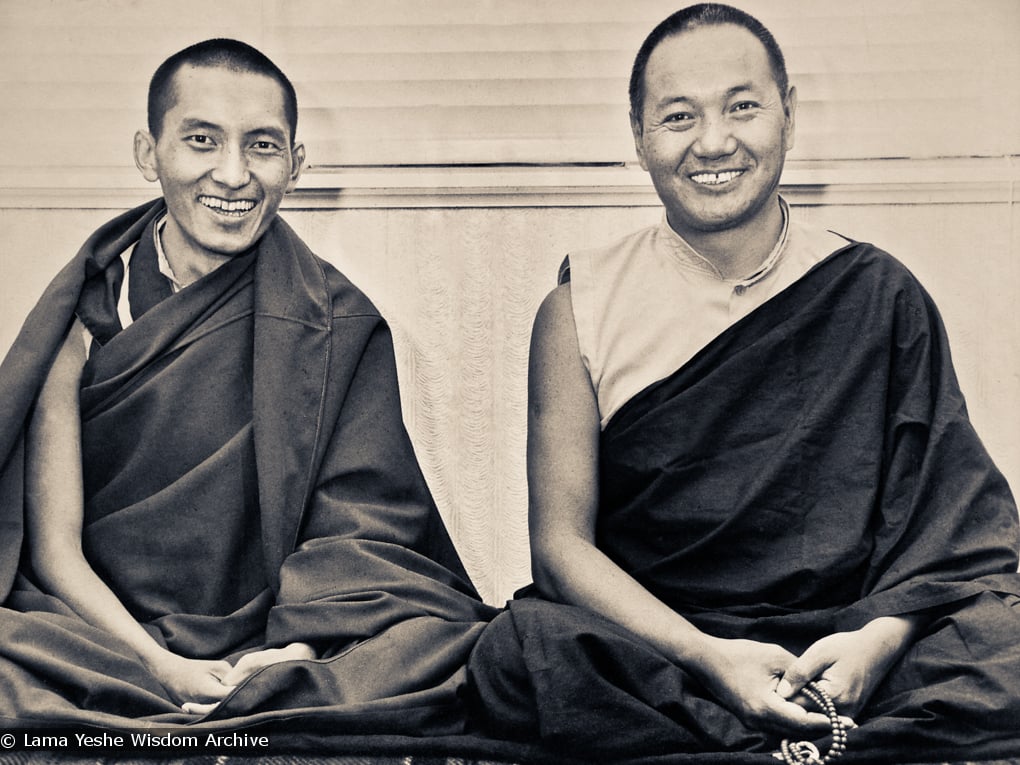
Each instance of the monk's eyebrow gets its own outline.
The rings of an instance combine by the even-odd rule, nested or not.
[[[681,96],[662,98],[656,105],[659,109],[664,108],[677,104],[687,104],[692,102],[689,98]]]
[[[259,137],[267,137],[284,146],[288,140],[287,133],[276,127],[261,127],[249,130],[244,133],[245,139],[253,139]],[[186,118],[180,124],[180,130],[185,133],[192,131],[199,131],[219,133],[225,132],[222,126],[198,118]]]
[[[734,86],[727,90],[726,95],[727,99],[744,92],[751,91],[754,89],[752,83],[746,83]]]
[[[200,119],[183,119],[179,128],[184,131],[197,130],[201,130],[217,132],[221,132],[220,126]]]
[[[285,145],[288,141],[288,135],[278,128],[272,127],[265,127],[247,131],[245,135],[249,138],[264,137],[268,137],[277,142]]]
[[[664,108],[676,104],[693,104],[695,99],[685,96],[672,96],[661,99],[657,104],[658,108]],[[754,87],[752,83],[748,82],[730,87],[725,93],[725,99],[727,100],[739,94],[746,92],[753,91]]]

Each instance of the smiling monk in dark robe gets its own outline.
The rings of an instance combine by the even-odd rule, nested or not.
[[[487,627],[468,664],[479,725],[494,735],[540,741],[562,753],[601,762],[676,755],[679,762],[788,763],[970,761],[1020,755],[1020,537],[1016,503],[968,419],[938,310],[914,277],[887,252],[806,224],[778,195],[785,154],[793,145],[796,98],[775,39],[757,20],[730,6],[703,4],[677,11],[650,34],[636,57],[631,82],[631,120],[637,152],[665,208],[662,222],[600,248],[569,254],[569,274],[544,302],[535,321],[530,364],[528,469],[534,586]]]
[[[257,725],[347,733],[455,734],[463,730],[462,687],[467,654],[491,612],[472,587],[428,491],[403,425],[390,333],[371,302],[339,272],[314,255],[276,213],[300,175],[305,150],[295,139],[297,108],[293,87],[281,71],[257,50],[234,40],[210,40],[175,54],[158,69],[149,88],[149,129],[135,136],[135,160],[146,179],[160,182],[164,198],[125,213],[98,229],[52,283],[29,318],[0,370],[0,726],[194,726],[210,729]]]

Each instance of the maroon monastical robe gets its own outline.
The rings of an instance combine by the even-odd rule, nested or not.
[[[94,346],[83,374],[81,400],[85,509],[83,547],[93,567],[143,626],[161,643],[184,656],[235,660],[245,652],[301,641],[315,645],[321,659],[280,663],[253,674],[204,719],[184,714],[126,644],[81,620],[65,605],[36,586],[23,550],[24,436],[38,389],[76,310],[79,314],[125,249],[145,241],[165,206],[159,201],[128,212],[99,229],[45,292],[0,369],[0,726],[79,725],[118,728],[145,726],[232,729],[257,725],[301,736],[323,730],[324,737],[371,733],[421,736],[459,734],[465,725],[460,690],[468,653],[493,609],[479,601],[428,491],[403,424],[390,333],[376,309],[346,278],[312,253],[283,221],[277,218],[252,253],[236,258],[190,286],[153,304],[123,331],[114,325]]]
[[[823,635],[857,629],[876,617],[921,612],[927,626],[858,716],[844,761],[870,757],[883,762],[986,759],[1020,754],[1020,595],[1018,515],[1009,489],[972,427],[956,380],[943,325],[930,298],[903,265],[870,244],[853,244],[835,253],[794,284],[721,334],[674,374],[639,393],[612,417],[601,436],[596,545],[655,596],[710,635],[777,643],[798,654]],[[531,597],[517,600],[489,627],[470,663],[476,707],[489,730],[508,737],[541,739],[560,752],[607,760],[683,752],[712,763],[722,753],[775,751],[779,734],[748,729],[693,677],[644,641],[592,612]]]

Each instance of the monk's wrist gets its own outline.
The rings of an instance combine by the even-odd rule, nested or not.
[[[150,645],[136,646],[135,650],[144,665],[154,674],[158,674],[157,670],[165,665],[172,656],[170,651],[162,647],[154,641]]]
[[[915,639],[924,621],[920,615],[878,617],[872,620],[859,630],[863,645],[870,649],[878,659],[883,660],[891,659],[900,655],[906,650]]]
[[[293,660],[315,660],[319,658],[318,651],[311,644],[302,642],[294,642],[289,644],[286,648],[288,659]]]
[[[706,666],[712,665],[719,656],[721,648],[719,639],[709,635],[688,624],[681,630],[673,641],[670,649],[671,659],[677,664],[689,670],[697,671]]]

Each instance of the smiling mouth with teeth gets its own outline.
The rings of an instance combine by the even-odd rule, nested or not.
[[[727,171],[719,173],[712,173],[708,172],[695,174],[690,176],[693,181],[701,185],[720,185],[731,181],[743,174],[743,170],[735,170],[733,171]]]
[[[227,200],[215,197],[206,196],[202,196],[197,199],[201,204],[214,211],[220,214],[232,217],[241,217],[251,210],[255,208],[256,204],[253,200]]]

